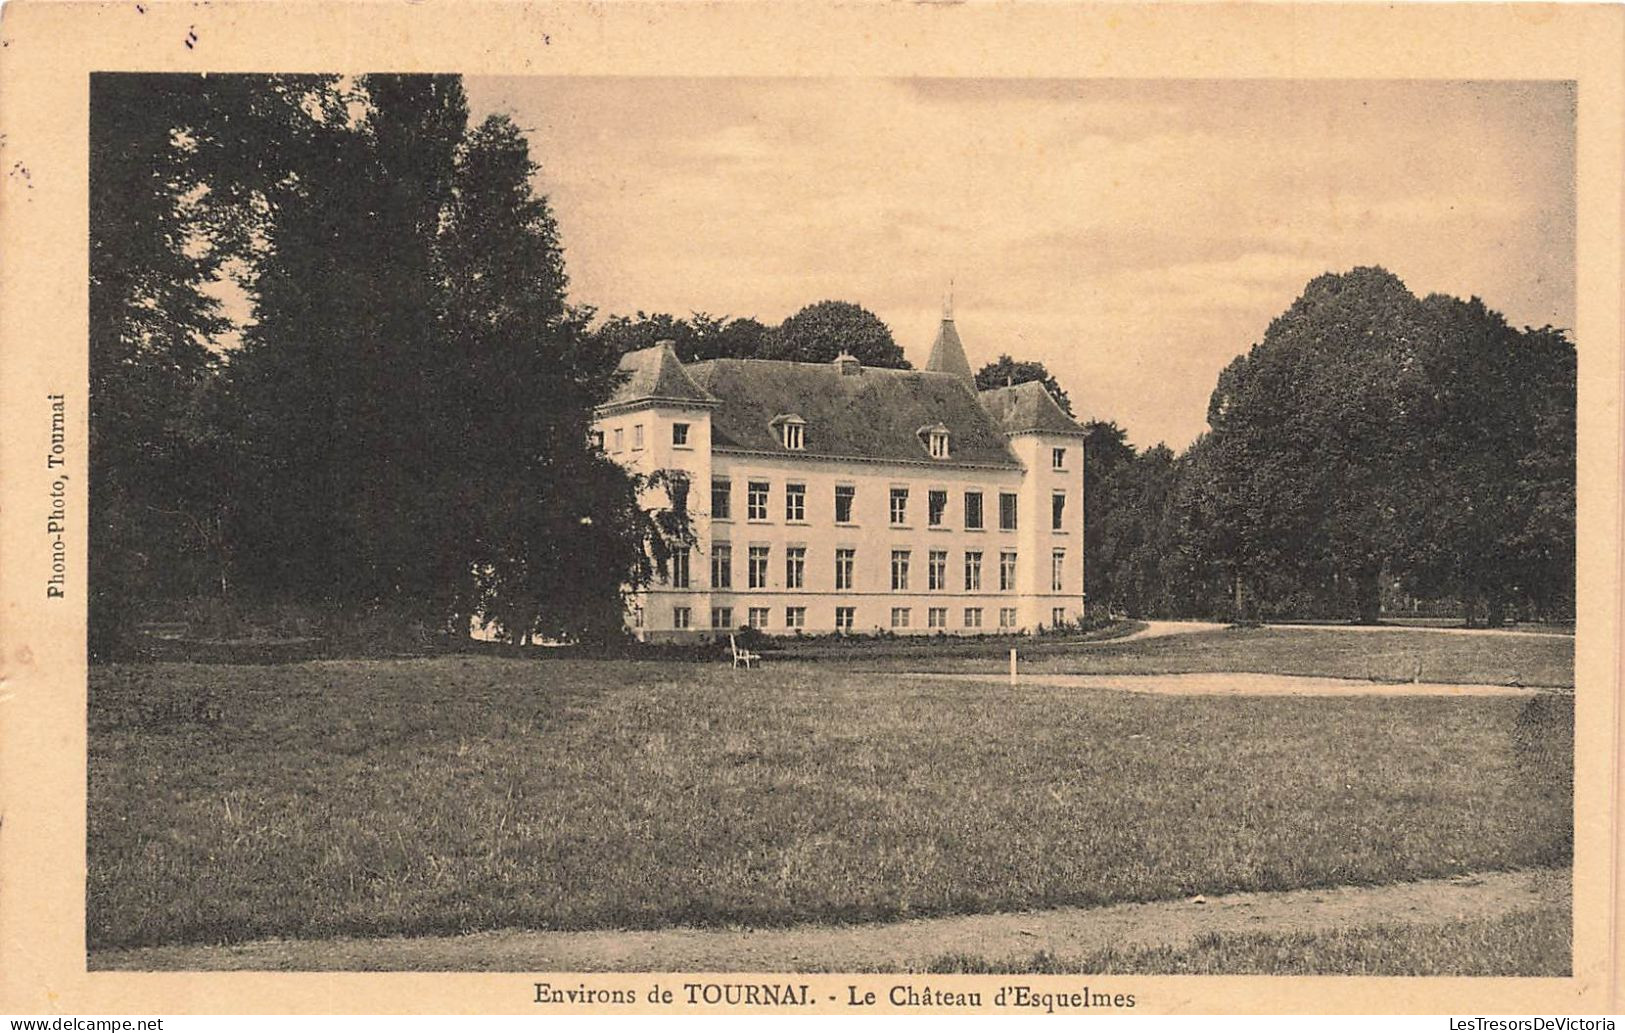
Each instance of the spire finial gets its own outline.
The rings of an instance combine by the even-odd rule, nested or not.
[[[944,296],[943,315],[942,317],[944,321],[953,321],[953,278],[950,278],[948,289]]]

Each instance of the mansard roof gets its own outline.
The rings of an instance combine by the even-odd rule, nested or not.
[[[718,400],[695,382],[676,355],[670,342],[662,341],[654,346],[621,355],[617,370],[627,375],[602,408],[623,408],[645,402],[707,407],[716,405]]]
[[[1040,382],[1031,381],[1024,383],[981,391],[979,397],[982,408],[987,411],[1006,435],[1034,433],[1081,436],[1087,432],[1064,411]]]
[[[696,385],[721,401],[712,419],[713,447],[808,456],[1020,468],[1002,432],[977,400],[975,392],[955,374],[871,367],[843,374],[836,363],[805,363],[755,359],[714,359],[685,367]],[[794,412],[806,421],[803,449],[796,452],[784,450],[771,424],[776,416]],[[949,429],[949,458],[932,459],[918,429],[940,423]]]

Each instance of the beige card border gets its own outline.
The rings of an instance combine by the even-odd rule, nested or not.
[[[507,974],[482,975],[86,973],[84,950],[85,680],[84,636],[87,74],[93,70],[322,71],[459,71],[469,74],[531,74],[1276,78],[1570,79],[1579,82],[1579,203],[1580,504],[1574,977],[1563,979],[1431,979],[1192,977],[789,977],[842,1000],[848,983],[884,994],[896,982],[986,991],[1018,981],[1049,990],[1103,989],[1134,993],[1138,1012],[1575,1013],[1619,1010],[1619,665],[1621,558],[1621,192],[1625,10],[1600,6],[1447,4],[1393,7],[1332,5],[822,4],[179,3],[169,0],[88,4],[22,0],[5,7],[0,35],[0,407],[0,466],[5,490],[0,543],[0,1013],[538,1013],[531,1001],[533,981],[642,989],[672,976]],[[70,600],[45,601],[48,392],[67,395],[69,439]]]

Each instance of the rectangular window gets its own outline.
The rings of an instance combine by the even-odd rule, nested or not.
[[[933,628],[947,628],[947,607],[932,607],[928,609],[928,627]]]
[[[1066,500],[1066,494],[1062,492],[1054,492],[1052,496],[1052,530],[1060,531],[1064,529]]]
[[[1017,555],[1015,552],[1006,551],[1000,553],[999,582],[999,591],[1015,591]]]
[[[751,607],[748,611],[748,623],[751,628],[764,629],[769,626],[769,609],[765,607]]]
[[[891,611],[891,627],[896,628],[906,628],[910,626],[910,609],[905,607],[893,607]]]
[[[1052,555],[1052,582],[1051,587],[1052,591],[1059,592],[1064,590],[1065,550],[1055,550]]]
[[[928,590],[937,591],[946,590],[946,572],[947,552],[934,550],[929,553],[928,560]]]
[[[672,426],[672,444],[676,447],[688,447],[688,442],[690,425],[686,423],[674,423]]]
[[[805,502],[806,488],[805,484],[792,483],[786,485],[786,520],[792,522],[805,522]]]
[[[633,426],[633,450],[641,450],[644,446],[644,425],[640,423]]]
[[[732,628],[732,607],[714,607],[711,612],[713,628],[722,629]]]
[[[605,446],[605,436],[603,430],[592,430],[589,436],[589,442],[591,446],[599,450],[603,450]]]
[[[853,518],[853,507],[855,496],[855,486],[835,486],[835,522],[842,524],[852,523]]]
[[[718,589],[731,588],[731,544],[726,542],[717,542],[713,544],[711,559],[711,587]]]
[[[999,625],[1002,628],[1009,629],[1017,627],[1017,609],[1012,607],[1000,608]]]
[[[980,628],[982,625],[982,609],[978,607],[967,607],[964,611],[964,627],[969,628]]]
[[[1017,530],[1017,496],[1013,493],[1000,493],[999,500],[999,517],[1001,530]]]
[[[786,421],[782,426],[782,441],[785,448],[792,450],[802,450],[804,446],[804,423]]]
[[[966,591],[981,591],[981,577],[982,555],[981,551],[967,551],[965,555],[964,570],[964,587]]]
[[[684,548],[674,552],[671,556],[671,583],[674,588],[690,588],[690,549]]]
[[[893,591],[906,591],[909,586],[909,574],[910,554],[909,550],[893,550],[891,554],[891,586]]]
[[[747,519],[755,521],[765,521],[767,517],[769,482],[751,481],[748,483],[747,506]]]
[[[641,604],[633,604],[631,608],[632,623],[635,628],[642,628],[644,625],[644,611]]]
[[[855,624],[855,607],[844,606],[835,608],[835,628],[839,631],[851,631]]]
[[[711,498],[712,518],[716,520],[726,520],[731,519],[731,481],[724,479],[713,480]]]
[[[800,589],[804,587],[806,548],[801,546],[795,546],[786,548],[786,570],[785,589]]]
[[[691,608],[683,606],[679,606],[673,608],[673,629],[686,629],[690,627],[691,617]]]
[[[964,498],[964,527],[969,530],[980,530],[984,528],[983,505],[983,494],[979,491],[966,491]]]
[[[624,447],[624,428],[616,427],[613,432],[613,449],[617,452],[622,451]]]
[[[855,549],[849,548],[838,548],[835,553],[835,590],[840,591],[851,591],[853,586],[855,559]]]
[[[1066,623],[1066,610],[1062,607],[1052,608],[1051,621],[1052,628],[1059,628]]]
[[[901,488],[895,487],[890,489],[890,524],[895,525],[902,525],[906,523],[907,517],[907,507],[909,491],[906,487]]]
[[[752,589],[766,588],[768,579],[769,546],[750,546],[748,556],[748,587]]]
[[[1061,470],[1065,468],[1065,460],[1067,449],[1060,447],[1052,448],[1052,468],[1056,470]]]
[[[805,627],[805,607],[801,606],[786,607],[785,627],[791,629],[799,629]]]
[[[947,491],[932,490],[928,494],[928,525],[934,527],[943,526],[947,501]]]

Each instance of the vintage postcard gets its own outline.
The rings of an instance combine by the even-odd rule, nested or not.
[[[678,3],[16,3],[0,27],[0,389],[5,413],[0,716],[0,1012],[46,1015],[224,1013],[1102,1014],[1296,1012],[1592,1015],[1620,1011],[1621,171],[1625,153],[1625,14],[1607,6]]]

